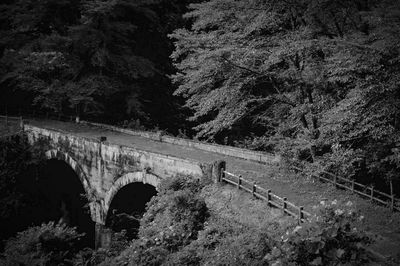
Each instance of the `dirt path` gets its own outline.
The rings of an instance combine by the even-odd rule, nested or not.
[[[217,160],[226,160],[227,170],[236,174],[240,174],[246,178],[257,182],[257,184],[267,189],[271,189],[274,193],[282,197],[287,197],[292,202],[299,206],[304,206],[307,211],[312,212],[312,207],[323,200],[328,200],[332,201],[336,199],[340,202],[352,201],[357,209],[360,210],[366,219],[366,229],[374,234],[377,234],[377,241],[374,245],[374,249],[385,256],[391,256],[400,260],[400,214],[391,212],[386,208],[379,206],[348,192],[334,188],[332,185],[313,180],[298,176],[284,169],[284,167],[276,164],[261,164],[241,159],[187,147],[154,141],[143,137],[131,135],[90,126],[73,123],[61,122],[51,120],[29,120],[28,123],[40,127],[65,131],[78,136],[93,138],[97,138],[100,136],[106,136],[108,142],[115,144],[131,146],[141,149],[174,156],[181,158],[191,159],[202,162],[211,162]]]

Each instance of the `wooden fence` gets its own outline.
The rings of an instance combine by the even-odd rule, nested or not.
[[[283,210],[283,212],[292,216],[296,218],[299,223],[304,222],[310,217],[312,216],[310,213],[306,212],[302,206],[298,206],[288,201],[286,197],[280,197],[275,194],[270,190],[261,187],[254,182],[247,180],[239,175],[239,176],[226,171],[224,169],[221,171],[221,175],[218,181],[221,182],[225,182],[235,186],[239,189],[241,189],[251,194],[258,199],[265,200],[269,206],[273,206]]]
[[[390,194],[386,193],[376,190],[373,186],[369,186],[359,183],[354,180],[341,177],[325,171],[321,171],[320,175],[313,174],[312,177],[327,182],[332,183],[335,187],[340,188],[351,191],[351,192],[362,196],[368,198],[373,202],[376,202],[386,206],[393,211],[400,211],[400,199],[396,198],[394,193]],[[292,166],[293,169],[302,172],[304,170],[296,166]]]

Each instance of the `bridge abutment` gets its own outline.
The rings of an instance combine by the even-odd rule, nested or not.
[[[110,247],[111,246],[112,236],[112,230],[108,228],[104,225],[96,222],[95,227],[95,249],[103,248],[106,249]]]

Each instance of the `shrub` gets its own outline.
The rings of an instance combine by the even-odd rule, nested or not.
[[[120,232],[113,233],[111,245],[108,249],[101,248],[96,250],[90,248],[86,248],[80,251],[75,257],[73,261],[74,266],[91,266],[98,265],[102,263],[107,263],[117,256],[129,246],[129,242],[126,235],[126,231],[123,230]]]
[[[201,265],[264,265],[265,263],[263,259],[266,253],[270,251],[270,239],[268,235],[268,231],[263,228],[255,228],[223,218],[212,219],[205,229],[200,234],[199,239],[195,242],[202,247],[203,251],[200,255],[202,259]]]
[[[229,219],[213,216],[210,220],[205,223],[205,228],[199,232],[198,238],[178,251],[169,255],[164,265],[265,265],[264,255],[272,249],[269,244],[270,240],[268,236],[269,230],[265,230],[260,228],[254,228]]]
[[[339,176],[348,177],[354,177],[357,170],[357,166],[359,165],[363,158],[360,150],[355,150],[341,146],[340,143],[332,146],[332,153],[327,153],[322,156],[321,160],[314,165],[321,170],[329,172]]]
[[[110,261],[104,263],[104,265],[121,265],[127,263],[131,265],[158,265],[163,263],[169,254],[176,252],[196,239],[199,231],[203,229],[204,223],[209,216],[208,210],[205,201],[198,195],[201,188],[199,181],[194,180],[180,176],[169,180],[164,181],[161,185],[159,194],[151,199],[147,206],[147,210],[142,219],[139,231],[139,239],[133,241],[131,245],[118,257]]]
[[[205,184],[203,183],[206,181],[192,178],[181,175],[177,175],[176,177],[167,179],[164,179],[160,185],[159,190],[159,194],[167,194],[171,193],[175,191],[186,190],[194,194],[198,193],[201,191]]]
[[[10,239],[6,242],[5,250],[3,254],[3,261],[0,261],[0,265],[59,265],[68,264],[77,252],[79,248],[79,241],[83,234],[78,234],[74,228],[70,228],[62,224],[55,224],[51,222],[40,226],[31,227],[24,231],[18,233],[17,236]]]
[[[322,203],[319,211],[319,215],[314,217],[309,223],[305,223],[289,231],[275,242],[275,248],[267,254],[266,259],[273,265],[363,265],[372,259],[364,247],[371,242],[365,233],[358,230],[355,225],[363,218],[351,208],[351,202],[339,209],[336,206],[336,200],[330,204]]]

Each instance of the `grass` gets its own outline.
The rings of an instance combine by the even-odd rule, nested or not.
[[[288,200],[299,206],[304,206],[307,211],[313,214],[313,207],[323,201],[337,201],[339,206],[350,201],[354,204],[355,209],[360,211],[365,218],[363,227],[375,241],[371,248],[388,259],[400,262],[400,212],[392,212],[386,207],[381,206],[346,190],[335,188],[333,184],[327,183],[290,171],[282,165],[268,165],[267,167],[261,166],[253,171],[244,171],[240,169],[236,169],[235,174],[239,173],[245,178],[255,181],[261,186],[272,191],[279,196],[288,198]],[[263,208],[260,209],[263,213]]]
[[[238,190],[235,187],[227,185],[210,185],[203,188],[201,194],[205,199],[207,205],[211,212],[217,214],[217,215],[250,227],[257,228],[269,222],[277,222],[283,225],[292,221],[293,221],[293,218],[283,213],[281,210],[269,207],[266,202],[254,198],[249,194]]]

